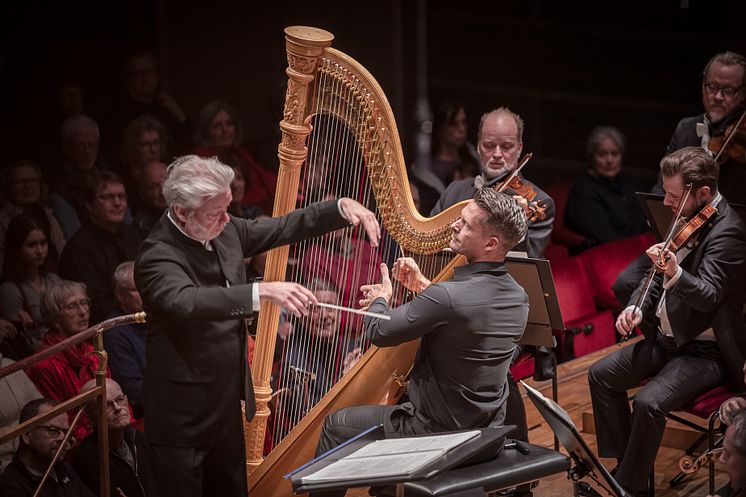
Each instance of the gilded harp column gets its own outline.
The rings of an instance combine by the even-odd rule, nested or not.
[[[311,131],[311,125],[305,121],[309,84],[313,81],[317,63],[325,48],[331,45],[334,35],[321,29],[299,26],[285,28],[288,65],[286,72],[289,78],[282,121],[280,125],[282,136],[278,149],[279,162],[278,183],[273,215],[283,215],[295,209],[301,167],[307,156],[306,140]],[[252,374],[257,407],[256,414],[246,431],[247,464],[249,473],[262,462],[264,441],[269,413],[269,403],[272,391],[269,384],[280,308],[268,302],[263,302],[260,311],[252,369]],[[267,256],[264,281],[284,280],[289,248],[285,246],[270,251]]]

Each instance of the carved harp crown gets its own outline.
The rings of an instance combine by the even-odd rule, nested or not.
[[[305,263],[334,266],[337,290],[352,289],[336,303],[358,307],[354,297],[360,284],[380,281],[378,266],[371,261],[390,261],[402,253],[416,257],[427,276],[433,279],[451,257],[441,255],[450,238],[450,225],[460,214],[459,204],[430,219],[420,215],[414,207],[395,120],[383,91],[371,75],[350,57],[330,47],[333,35],[317,28],[295,26],[285,29],[289,79],[281,129],[283,138],[278,148],[280,163],[274,213],[277,217],[328,195],[351,196],[375,210],[385,231],[380,251],[375,254],[364,248],[363,232],[348,227],[347,243],[357,248],[347,250],[347,258],[324,262],[325,253],[339,249],[340,240],[329,237],[271,251],[267,256],[264,281],[286,280],[290,249],[296,264],[289,278],[308,284],[308,275],[301,274]],[[416,351],[417,342],[382,350],[364,343],[359,321],[337,317],[346,329],[339,341],[324,350],[333,350],[322,369],[295,362],[272,375],[280,308],[265,301],[261,306],[252,371],[258,411],[246,434],[250,495],[291,495],[291,488],[281,477],[312,458],[324,415],[350,405],[395,403]],[[286,341],[281,363],[317,348],[313,336],[303,338],[302,330],[315,324],[291,321],[294,331]],[[343,372],[342,353],[352,349],[351,342],[366,351],[350,371]],[[406,291],[395,287],[395,299],[404,300]],[[276,379],[278,392],[273,396],[269,380]],[[320,400],[313,397],[318,390],[328,391]],[[290,340],[309,340],[294,347]],[[320,378],[332,369],[331,380]],[[271,446],[271,451],[263,460],[263,451]],[[424,259],[430,253],[433,261]]]

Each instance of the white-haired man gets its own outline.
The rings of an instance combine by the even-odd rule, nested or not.
[[[215,159],[185,156],[171,164],[163,188],[167,211],[142,245],[135,266],[135,279],[152,327],[148,336],[146,352],[148,367],[145,374],[144,401],[146,408],[146,433],[152,445],[161,496],[246,495],[245,458],[239,402],[242,395],[246,397],[247,416],[251,417],[255,407],[250,375],[246,366],[246,348],[243,318],[257,311],[260,301],[270,301],[299,316],[307,315],[309,303],[318,303],[313,293],[299,284],[288,282],[263,282],[247,284],[243,260],[277,246],[293,243],[353,224],[362,223],[374,247],[379,242],[380,228],[373,213],[350,198],[317,203],[279,218],[248,220],[228,216],[234,170]]]

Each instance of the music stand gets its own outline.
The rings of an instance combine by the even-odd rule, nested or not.
[[[569,477],[574,481],[575,495],[598,497],[602,495],[586,483],[579,481],[588,475],[610,494],[616,497],[630,497],[600,462],[579,433],[568,413],[554,401],[547,398],[540,392],[521,381],[530,399],[567,451],[573,461],[574,465],[568,472]]]
[[[556,343],[551,330],[564,330],[564,325],[549,262],[548,260],[512,256],[508,255],[505,260],[508,272],[526,292],[529,298],[529,310],[527,326],[523,336],[518,343],[524,345],[555,347]]]

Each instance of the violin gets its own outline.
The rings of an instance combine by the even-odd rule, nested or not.
[[[716,208],[709,204],[707,204],[694,216],[684,224],[666,246],[661,250],[661,254],[667,251],[675,252],[681,248],[686,246],[693,242],[693,239],[698,232],[707,222],[712,216],[718,212]],[[664,259],[660,255],[655,267],[661,271],[665,271],[667,266]]]
[[[642,304],[650,290],[653,280],[653,275],[657,272],[662,272],[667,269],[669,258],[668,253],[673,252],[693,242],[693,239],[698,232],[718,210],[710,204],[705,205],[699,212],[679,228],[682,217],[683,208],[689,197],[693,185],[690,183],[686,185],[685,191],[677,212],[671,222],[666,239],[656,261],[652,265],[647,275],[643,289],[639,294],[634,307],[642,313]],[[630,338],[631,332],[622,337],[619,345]]]
[[[721,447],[706,452],[695,458],[693,456],[687,455],[680,458],[679,463],[679,467],[682,473],[687,474],[691,474],[695,473],[703,466],[711,462],[717,461],[720,455],[725,449]]]
[[[534,187],[523,180],[518,173],[532,157],[532,153],[528,153],[522,160],[514,171],[502,182],[495,185],[494,188],[498,191],[520,196],[527,200],[529,209],[528,220],[532,222],[546,219],[546,207],[542,201],[534,201],[538,194]]]
[[[744,110],[738,120],[727,127],[722,135],[711,137],[708,142],[708,149],[715,154],[715,160],[721,163],[729,159],[738,162],[742,164],[746,164],[746,118],[746,110]]]

